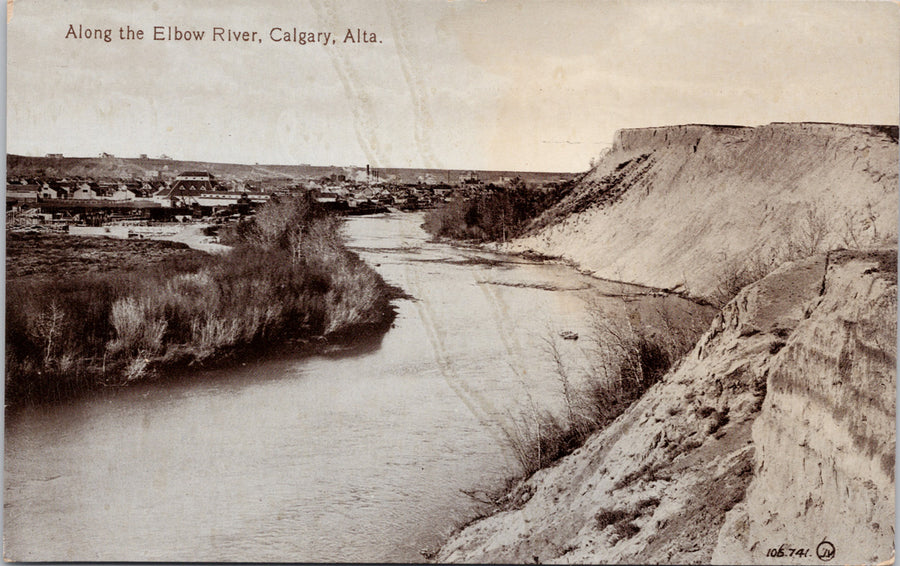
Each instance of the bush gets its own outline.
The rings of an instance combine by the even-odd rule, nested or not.
[[[375,272],[345,247],[340,235],[339,220],[323,212],[309,196],[270,201],[250,220],[241,223],[233,236],[234,249],[198,266],[188,262],[189,272],[163,263],[163,268],[36,281],[10,281],[7,296],[7,401],[57,399],[91,385],[129,382],[143,376],[156,366],[175,363],[195,363],[230,354],[244,348],[297,338],[346,333],[351,329],[366,326],[386,327],[392,317],[390,289]]]
[[[459,197],[426,213],[423,229],[434,236],[466,240],[491,241],[504,241],[522,234],[530,221],[561,200],[571,189],[571,183],[550,191],[528,188],[521,179],[515,179],[510,187],[496,187],[490,184],[482,194],[466,198]]]
[[[175,345],[178,351],[189,349],[196,360],[202,361],[229,349],[287,337],[338,333],[356,326],[381,322],[389,310],[387,288],[378,275],[343,246],[338,219],[321,211],[308,196],[288,199],[274,200],[262,207],[253,219],[242,223],[238,229],[235,249],[220,261],[197,273],[174,278],[145,292],[138,300],[130,297],[121,300],[115,312],[141,310],[133,319],[144,321],[145,332],[136,332],[132,327],[133,320],[126,318],[117,327],[115,349],[133,352],[152,350],[157,344],[149,340],[164,331],[167,345]]]
[[[574,388],[555,338],[546,339],[548,355],[553,359],[565,402],[565,415],[559,418],[548,411],[538,411],[528,392],[530,410],[511,420],[511,427],[506,432],[506,439],[526,476],[553,463],[581,446],[590,435],[607,426],[626,410],[668,371],[674,361],[690,348],[690,344],[671,341],[647,329],[635,329],[626,323],[619,323],[606,319],[599,311],[595,311],[590,375],[585,386]]]
[[[144,286],[153,285],[157,281],[152,272],[139,271],[130,273],[112,272],[97,274],[90,273],[54,279],[13,279],[7,282],[6,313],[6,394],[7,404],[30,398],[37,400],[63,397],[92,383],[103,382],[106,374],[117,369],[117,358],[108,356],[106,344],[115,337],[113,306],[118,299]],[[132,321],[130,331],[141,337],[138,342],[153,342],[151,328],[144,328],[144,323]],[[122,317],[126,314],[119,311],[118,316]]]
[[[737,295],[744,287],[761,279],[785,262],[802,260],[816,254],[837,249],[841,246],[853,249],[858,249],[880,244],[876,222],[877,218],[871,202],[867,202],[865,210],[854,210],[846,207],[843,212],[833,217],[813,202],[797,204],[795,213],[780,226],[781,245],[764,250],[760,249],[754,250],[743,259],[727,262],[719,276],[717,286],[711,298],[713,304],[721,308]],[[897,240],[892,236],[891,241]]]

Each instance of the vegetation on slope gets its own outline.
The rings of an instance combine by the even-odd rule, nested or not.
[[[591,348],[593,355],[591,377],[583,387],[575,388],[565,363],[553,338],[547,341],[549,353],[556,364],[558,378],[565,401],[565,412],[560,418],[548,411],[538,412],[533,405],[531,411],[519,416],[506,438],[526,477],[566,456],[584,444],[587,438],[613,421],[667,372],[676,357],[682,355],[683,351],[672,351],[661,339],[646,330],[614,325],[597,317]]]
[[[534,403],[513,420],[513,424],[506,434],[508,443],[521,466],[525,477],[554,463],[583,445],[591,435],[607,426],[622,414],[667,372],[690,349],[713,315],[713,309],[698,306],[691,318],[685,318],[681,310],[671,311],[664,305],[657,305],[652,324],[649,319],[636,326],[628,317],[620,318],[596,305],[592,306],[592,330],[583,349],[588,355],[588,367],[576,368],[562,355],[556,337],[545,339],[547,355],[553,360],[564,403],[564,412],[558,416],[548,411],[538,411]]]
[[[270,202],[236,231],[232,252],[214,257],[192,256],[191,261],[161,261],[144,267],[88,271],[77,273],[55,272],[49,264],[42,274],[10,278],[7,284],[6,385],[7,404],[58,399],[84,389],[100,385],[120,385],[152,374],[152,369],[168,365],[205,362],[246,349],[295,338],[345,334],[351,330],[384,328],[392,320],[391,290],[378,275],[342,244],[338,219],[323,212],[308,196]],[[17,275],[22,258],[29,254],[11,253],[9,272]],[[124,253],[118,264],[132,267],[134,257]],[[96,240],[97,248],[108,248],[110,240]],[[135,243],[122,241],[123,251]],[[31,255],[41,255],[40,248],[34,248]],[[87,240],[77,240],[83,250]],[[61,260],[59,266],[72,265]]]
[[[871,476],[893,480],[893,444],[874,440],[873,429],[893,433],[894,403],[882,403],[871,391],[858,395],[860,379],[850,379],[855,364],[871,376],[874,362],[893,368],[895,336],[879,339],[854,319],[866,319],[874,301],[862,300],[875,272],[891,272],[896,283],[896,265],[848,269],[847,278],[863,277],[851,292],[835,289],[827,271],[844,255],[896,243],[896,129],[812,124],[777,124],[759,128],[675,127],[627,131],[617,136],[617,143],[563,199],[531,222],[510,250],[568,257],[603,277],[680,290],[724,309],[700,344],[648,394],[628,366],[618,380],[634,383],[633,395],[615,382],[600,387],[601,394],[572,389],[564,367],[557,363],[568,412],[562,417],[525,413],[512,444],[524,439],[517,453],[526,472],[536,471],[585,441],[584,456],[567,458],[491,501],[505,511],[475,525],[453,538],[436,558],[440,561],[514,562],[548,560],[574,562],[708,562],[727,512],[742,502],[749,480],[762,469],[785,483],[775,496],[768,478],[733,525],[743,552],[791,531],[799,516],[809,517],[801,528],[822,533],[822,516],[858,503],[859,531],[882,533],[871,520],[876,493],[890,506],[894,490],[857,477],[860,468],[824,503],[820,478],[810,492],[793,493],[816,457],[822,470],[867,456],[886,473]],[[769,457],[752,457],[760,426],[749,433],[768,391],[782,386],[771,362],[774,357],[788,365],[797,410],[786,421],[799,438],[778,444],[785,432],[772,427]],[[840,317],[827,319],[802,341],[791,332],[829,302],[852,305]],[[637,332],[605,342],[629,345],[621,359],[669,361],[663,356],[646,357],[648,342]],[[823,386],[839,388],[838,400],[854,399],[867,418],[851,423],[846,406],[833,409],[818,391]],[[822,434],[814,418],[822,404],[822,422],[845,421],[849,433]],[[789,501],[784,527],[774,528],[771,501]],[[892,370],[869,380],[880,393],[893,391]],[[830,446],[811,457],[810,448],[833,436],[858,446]],[[789,445],[806,452],[781,459]],[[896,324],[882,315],[882,327],[893,332]],[[783,414],[786,401],[765,402]],[[580,429],[602,431],[583,441]],[[755,550],[737,562],[759,560]],[[807,462],[802,470],[784,462]],[[873,424],[879,410],[888,416]],[[622,391],[624,403],[612,403]],[[809,371],[823,365],[830,371]],[[855,548],[847,541],[837,547]]]
[[[504,241],[521,235],[530,221],[561,200],[571,188],[572,183],[566,183],[556,189],[548,191],[530,188],[521,179],[517,179],[508,187],[491,187],[474,196],[458,197],[427,213],[423,227],[428,232],[434,236],[464,240],[489,241]]]

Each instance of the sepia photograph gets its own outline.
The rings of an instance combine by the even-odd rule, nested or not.
[[[6,38],[6,163],[3,505],[3,557],[6,562],[689,564],[894,564],[895,503],[900,81],[900,4],[886,1],[440,0],[8,0]]]

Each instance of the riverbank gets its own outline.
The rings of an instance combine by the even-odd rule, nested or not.
[[[583,276],[557,263],[536,262],[433,242],[421,229],[422,213],[347,218],[340,228],[347,246],[391,284],[406,290],[413,299],[393,301],[398,313],[389,331],[343,349],[313,342],[313,355],[273,355],[227,363],[215,369],[195,366],[163,373],[158,381],[94,391],[51,406],[22,406],[7,412],[6,515],[7,557],[32,561],[103,560],[233,562],[251,555],[271,563],[288,560],[410,563],[422,560],[421,549],[434,549],[451,534],[452,526],[471,519],[480,506],[463,492],[492,490],[520,468],[502,436],[513,418],[548,411],[564,416],[565,400],[543,337],[556,336],[560,353],[575,367],[581,364],[592,327],[585,307],[596,302],[609,317],[665,327],[658,314],[688,321],[697,306],[676,297],[644,296],[619,298],[623,287]],[[561,330],[579,334],[578,341],[559,338]],[[582,384],[582,371],[571,372],[573,387]]]
[[[723,308],[694,348],[628,410],[567,457],[524,480],[484,512],[490,516],[467,526],[445,544],[435,559],[442,562],[774,563],[786,557],[797,563],[817,563],[824,540],[838,562],[877,562],[893,555],[893,535],[884,525],[894,524],[896,345],[897,128],[830,124],[773,124],[756,128],[693,125],[620,131],[612,147],[563,199],[532,222],[523,237],[499,249],[561,257],[593,275],[667,288]],[[794,548],[791,556],[777,554],[781,545]]]
[[[210,255],[192,251],[177,243],[57,236],[14,238],[8,262],[6,388],[6,405],[60,400],[100,386],[121,385],[152,377],[165,369],[190,365],[211,365],[251,355],[290,340],[302,345],[327,340],[346,341],[351,335],[385,331],[394,317],[390,302],[398,293],[340,241],[339,220],[322,212],[305,199],[292,199],[264,206],[252,220],[242,224],[231,253]]]
[[[873,525],[893,524],[894,387],[896,292],[896,249],[873,252],[837,252],[786,265],[741,292],[722,312],[684,360],[610,426],[589,439],[583,448],[518,484],[491,516],[469,525],[450,539],[436,556],[438,562],[682,563],[777,563],[769,552],[787,537],[801,554],[794,559],[799,563],[816,563],[815,547],[825,538],[834,544],[840,562],[876,562],[892,555],[892,532]],[[840,453],[853,454],[853,459],[835,458]],[[866,517],[865,521],[849,521],[852,516]]]

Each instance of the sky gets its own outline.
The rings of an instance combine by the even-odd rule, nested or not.
[[[900,123],[900,5],[886,2],[733,2],[472,0],[260,1],[148,0],[15,0],[7,27],[7,152],[28,155],[96,156],[102,151],[125,157],[167,155],[179,159],[244,163],[341,165],[535,171],[581,171],[610,144],[617,129],[691,123],[759,125],[781,120],[885,124]],[[158,41],[152,38],[155,25],[205,33],[202,40]],[[328,45],[272,40],[294,30],[330,34]],[[212,41],[215,27],[257,33],[255,42]],[[111,31],[111,40],[78,38],[78,27]],[[143,29],[144,39],[121,40],[119,28]],[[369,43],[345,42],[348,29],[356,39],[357,28],[376,40]]]

